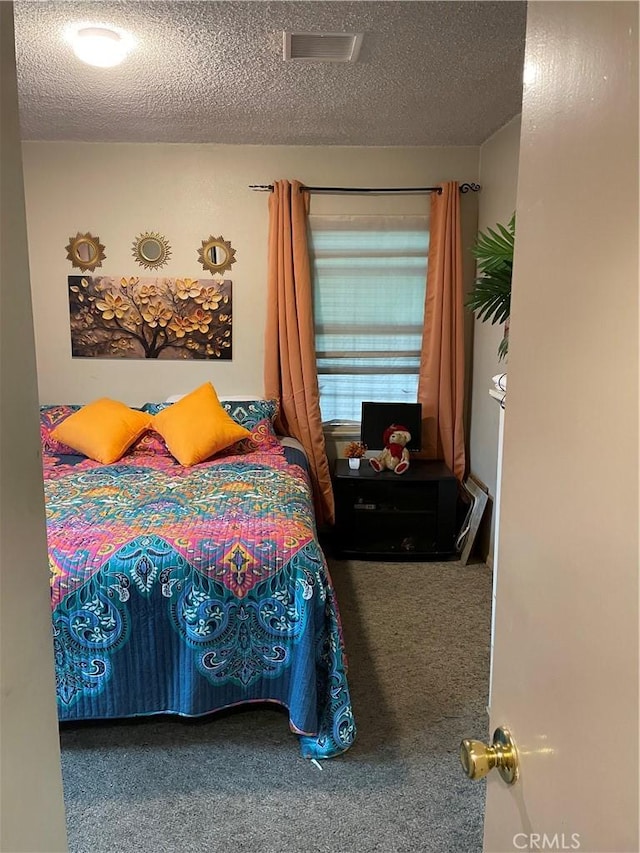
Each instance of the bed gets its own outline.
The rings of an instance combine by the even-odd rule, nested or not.
[[[57,697],[60,721],[94,720],[172,713],[191,718],[249,702],[276,702],[288,709],[290,729],[298,735],[303,757],[329,758],[348,750],[355,737],[340,619],[334,590],[316,533],[309,482],[303,452],[276,439],[266,401],[222,402],[230,415],[251,430],[251,438],[192,468],[180,467],[153,432],[147,434],[118,462],[107,466],[71,452],[51,438],[51,429],[78,406],[42,406],[41,417]],[[155,413],[166,404],[146,404],[145,410]]]

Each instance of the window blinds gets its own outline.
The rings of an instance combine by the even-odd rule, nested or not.
[[[314,308],[317,364],[323,421],[359,421],[362,400],[414,402],[416,397],[423,324],[429,237],[427,216],[317,216],[310,216],[310,248],[313,266]]]

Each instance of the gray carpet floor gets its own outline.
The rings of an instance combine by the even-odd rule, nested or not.
[[[462,736],[486,737],[490,628],[491,575],[486,566],[454,563],[380,563],[330,560],[330,569],[340,604],[349,663],[349,680],[358,732],[356,745],[342,757],[322,762],[322,770],[300,757],[297,738],[289,732],[285,710],[274,707],[240,709],[193,722],[169,718],[64,727],[60,734],[70,853],[219,853],[239,850],[254,853],[405,853],[475,853],[481,851],[485,785],[466,780],[458,763],[458,747]]]

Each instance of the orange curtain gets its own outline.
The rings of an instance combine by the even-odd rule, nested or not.
[[[464,478],[466,463],[463,424],[464,378],[464,322],[459,190],[457,181],[440,184],[442,192],[431,195],[430,243],[429,247],[425,317],[418,391],[418,401],[422,403],[423,430],[423,452],[428,458],[443,459],[459,480]]]
[[[334,522],[334,499],[321,419],[316,363],[311,278],[307,238],[307,221],[309,194],[301,191],[300,181],[276,181],[269,200],[269,251],[267,297],[268,302],[265,344],[265,395],[280,398],[279,430],[295,437],[302,443],[309,460],[316,513],[318,524]]]

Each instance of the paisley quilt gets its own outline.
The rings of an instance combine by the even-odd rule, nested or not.
[[[291,729],[299,735],[304,757],[333,757],[349,748],[355,736],[338,608],[324,557],[317,540],[308,477],[301,465],[289,463],[280,445],[222,457],[185,469],[167,455],[131,453],[109,467],[82,457],[45,455],[45,484],[58,707],[60,720],[100,719],[164,713],[195,716],[247,702],[276,702],[288,708]]]

